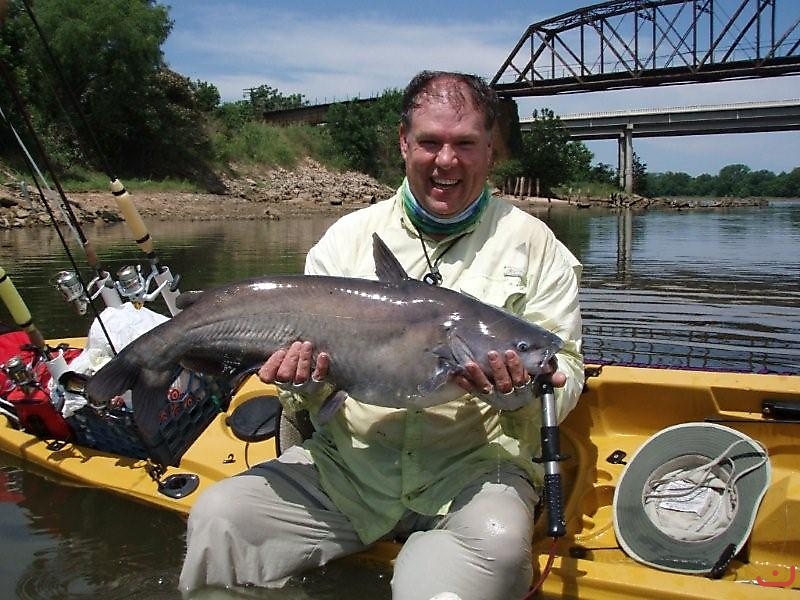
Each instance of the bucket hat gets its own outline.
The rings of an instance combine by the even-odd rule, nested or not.
[[[649,438],[635,453],[623,471],[613,499],[613,523],[616,536],[623,550],[633,559],[653,567],[669,571],[720,577],[731,560],[742,548],[751,532],[758,508],[769,485],[771,469],[766,449],[757,441],[734,429],[711,423],[687,423],[666,428]]]

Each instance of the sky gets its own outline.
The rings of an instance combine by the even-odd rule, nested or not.
[[[453,70],[475,73],[491,80],[530,24],[592,3],[588,0],[504,0],[496,3],[483,0],[416,0],[394,1],[296,0],[289,2],[258,0],[161,0],[169,8],[174,27],[163,48],[167,65],[189,78],[214,83],[225,102],[243,99],[245,89],[265,84],[285,94],[301,93],[311,103],[374,96],[390,88],[403,88],[410,78],[422,69]],[[635,139],[633,148],[650,172],[681,171],[694,175],[717,172],[726,164],[743,163],[754,170],[767,169],[777,173],[800,166],[800,131]],[[800,75],[737,81],[669,86],[517,99],[520,117],[528,117],[534,109],[549,108],[561,115],[584,112],[716,104],[747,101],[800,99]],[[586,143],[596,160],[616,167],[617,149],[615,140]],[[797,15],[779,15],[777,29],[785,30]],[[796,0],[777,0],[785,6],[800,7]],[[735,0],[717,0],[717,4],[733,5]]]

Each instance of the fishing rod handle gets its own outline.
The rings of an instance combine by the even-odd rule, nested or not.
[[[563,459],[560,450],[560,441],[554,387],[548,378],[539,383],[539,391],[542,403],[542,416],[541,439],[542,462],[545,470],[544,481],[544,497],[547,508],[548,518],[547,530],[550,537],[563,537],[566,532],[562,483],[559,461]]]
[[[563,497],[561,474],[548,474],[546,473],[544,477],[544,491],[548,514],[547,531],[549,537],[563,537],[566,533],[566,526]]]

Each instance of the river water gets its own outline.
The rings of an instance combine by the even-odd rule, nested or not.
[[[800,371],[800,200],[773,201],[769,207],[635,213],[553,207],[534,210],[584,264],[581,294],[584,323],[584,349],[587,360],[685,368],[791,373]],[[4,596],[29,599],[180,598],[175,589],[183,551],[184,522],[179,517],[100,492],[55,482],[7,457],[0,456],[0,591]],[[198,289],[254,275],[301,272],[305,253],[333,219],[316,217],[275,222],[150,222],[160,260],[181,276],[181,290]],[[76,315],[51,284],[53,276],[70,265],[53,230],[0,231],[0,265],[11,275],[45,337],[85,335],[90,320]],[[389,574],[344,562],[311,574],[280,592],[257,592],[248,598],[389,598]],[[123,225],[87,227],[84,234],[95,244],[104,267],[112,272],[141,258]],[[75,245],[71,245],[80,266],[86,264]],[[213,597],[239,597],[227,592]],[[0,321],[10,320],[3,310]]]

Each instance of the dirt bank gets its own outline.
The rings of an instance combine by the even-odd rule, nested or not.
[[[146,222],[157,220],[236,220],[273,219],[314,214],[343,214],[391,196],[394,190],[362,173],[355,172],[333,173],[312,160],[305,160],[292,170],[278,168],[264,171],[240,169],[236,177],[226,176],[222,178],[227,191],[223,194],[131,191],[135,205]],[[763,205],[768,201],[758,198],[734,198],[716,199],[712,203],[691,199],[648,198],[620,193],[606,198],[541,198],[502,196],[523,209],[545,204],[552,206],[561,205],[579,208],[629,208],[640,210],[663,208],[680,210],[698,208]],[[0,229],[50,225],[50,218],[33,188],[26,192],[24,184],[17,183],[0,186]],[[73,211],[80,222],[115,222],[121,219],[116,203],[110,192],[67,194]],[[4,179],[12,180],[10,173],[6,171]],[[50,206],[56,207],[61,203],[56,199]]]
[[[306,160],[291,170],[278,168],[260,172],[252,170],[242,171],[238,177],[222,177],[227,191],[223,194],[156,192],[130,190],[135,205],[145,221],[160,220],[276,219],[307,214],[340,214],[363,207],[390,196],[394,190],[361,173],[353,172],[340,173],[329,171],[314,161]],[[50,225],[50,217],[33,189],[26,193],[23,186],[18,183],[0,187],[0,228]],[[120,220],[119,212],[113,196],[108,192],[68,193],[72,210],[80,222],[115,222]]]

